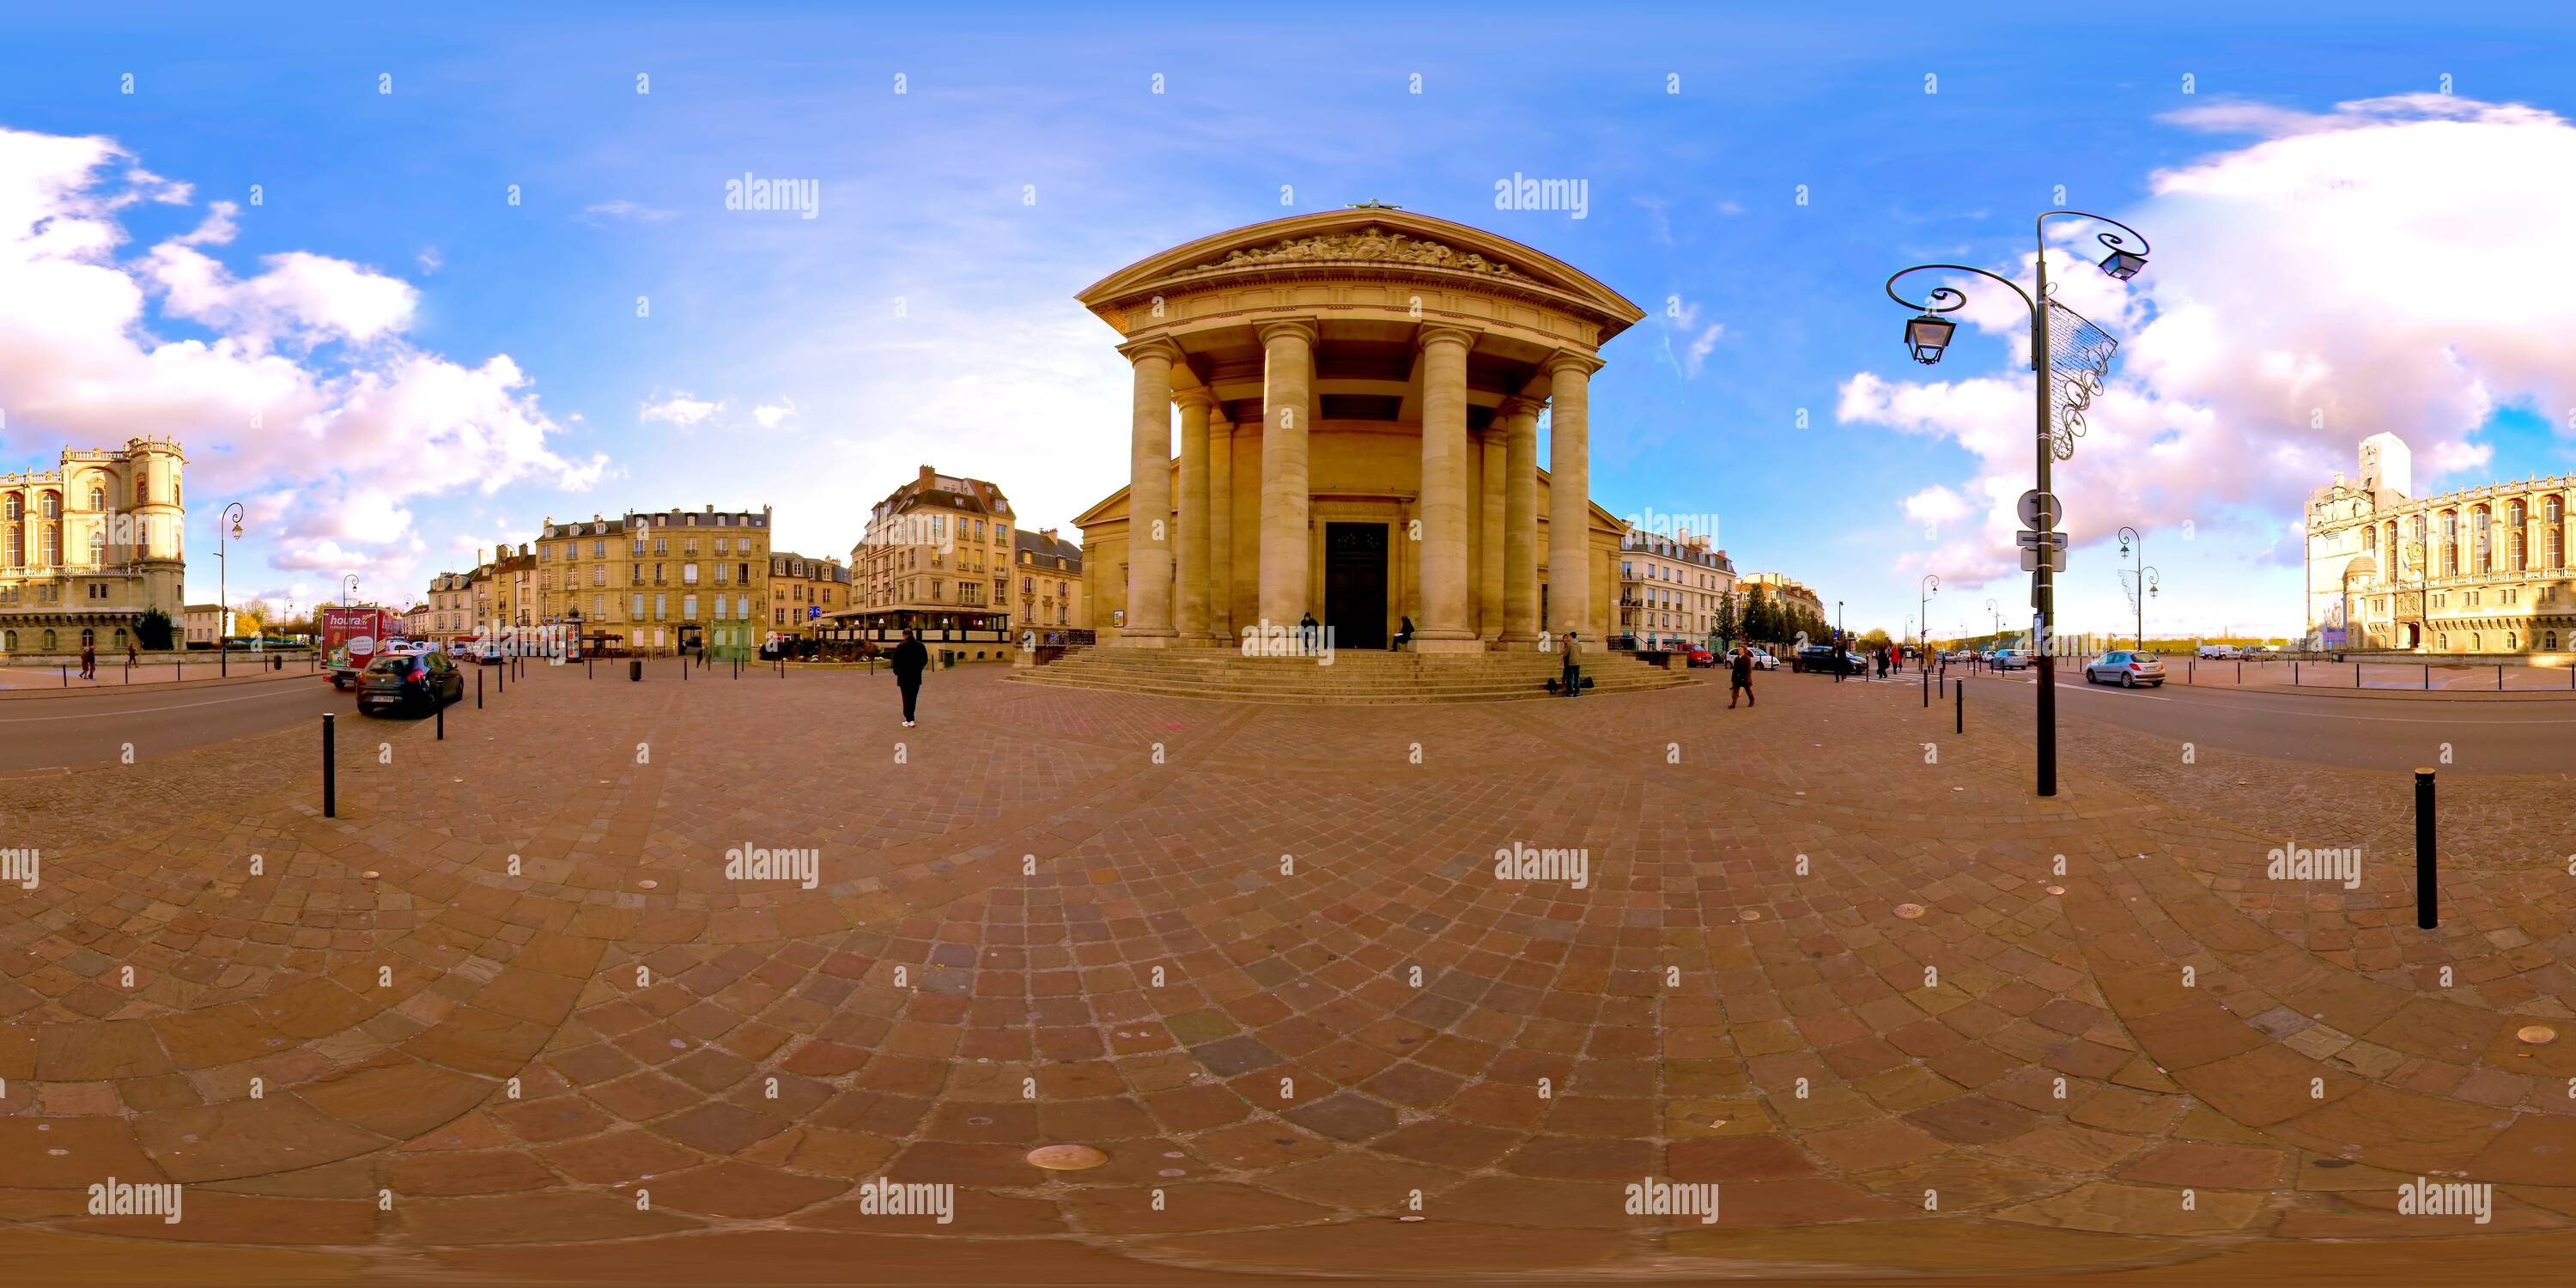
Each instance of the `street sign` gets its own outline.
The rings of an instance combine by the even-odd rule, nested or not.
[[[819,605],[809,605],[808,610],[808,620],[813,620],[818,619],[822,616]]]
[[[2066,550],[2062,547],[2041,548],[2031,545],[2020,550],[2020,567],[2023,572],[2038,572],[2043,566],[2042,557],[2045,553],[2045,568],[2052,572],[2063,572],[2066,568]]]
[[[2034,489],[2026,492],[2018,499],[2018,514],[2025,528],[2043,531],[2055,529],[2063,517],[2062,502],[2052,494],[2045,494]]]
[[[2020,547],[2031,548],[2045,546],[2060,550],[2066,549],[2068,542],[2067,534],[2061,532],[2024,531],[2016,533],[2017,543]]]

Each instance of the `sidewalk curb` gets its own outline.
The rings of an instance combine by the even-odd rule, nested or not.
[[[257,683],[276,683],[300,679],[328,682],[328,672],[301,671],[290,669],[283,672],[264,672],[242,676],[182,681],[156,681],[132,685],[102,683],[84,687],[0,689],[0,702],[66,698],[108,693],[130,692],[179,693],[207,688],[234,687]]]
[[[2314,686],[2263,685],[2248,684],[2240,686],[2183,686],[2213,692],[2230,691],[2405,701],[2576,701],[2576,690],[2537,690],[2457,691],[2408,689],[2357,689]]]

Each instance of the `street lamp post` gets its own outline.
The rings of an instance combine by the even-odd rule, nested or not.
[[[1838,599],[1835,638],[1836,655],[1834,659],[1835,683],[1841,683],[1844,677],[1843,673],[1847,669],[1843,655],[1847,648],[1847,639],[1844,627],[1844,601]]]
[[[219,516],[218,552],[219,566],[219,598],[217,608],[217,625],[219,660],[219,675],[228,676],[228,636],[230,609],[228,599],[228,568],[227,549],[230,540],[239,539],[244,511],[243,503],[236,501],[225,507]]]
[[[359,578],[355,573],[343,575],[342,582],[342,607],[349,607],[359,585]]]
[[[1894,292],[1894,281],[1910,273],[1929,270],[1965,272],[2003,284],[2025,302],[2032,328],[2031,356],[2034,379],[2036,492],[2048,498],[2052,460],[2071,459],[2075,438],[2083,432],[2083,415],[2118,342],[2050,297],[2046,265],[2045,224],[2051,217],[2079,217],[2110,225],[2121,232],[2099,232],[2096,239],[2111,252],[2098,263],[2103,272],[2117,280],[2130,280],[2146,265],[2147,239],[2118,221],[2088,212],[2058,209],[2043,212],[2034,220],[2036,298],[1997,273],[1958,264],[1923,264],[1904,269],[1888,278],[1886,292],[1896,303],[1921,312],[1906,323],[1905,341],[1919,363],[1937,363],[1957,325],[1941,315],[1965,306],[1965,292],[1947,285],[1936,288],[1920,304]],[[2054,618],[2052,552],[2042,545],[2032,574],[2039,681],[2037,696],[2037,795],[2056,795],[2055,694],[2051,633]],[[2062,383],[2051,340],[2050,309],[2063,310],[2071,321],[2068,356],[2081,365],[2066,371]],[[2063,396],[2063,417],[2052,417],[2053,404]]]
[[[1921,670],[1925,707],[1929,702],[1931,668],[1928,641],[1928,597],[1939,589],[1938,575],[1926,573],[1919,584],[1919,597],[1918,664]]]

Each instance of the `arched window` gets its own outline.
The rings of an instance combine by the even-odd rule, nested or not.
[[[2507,510],[2508,540],[2508,567],[2515,570],[2527,570],[2529,566],[2526,532],[2527,510],[2523,502],[2518,499],[2510,503]]]
[[[102,487],[93,485],[89,492],[89,508],[93,511],[102,511],[106,508],[105,491]]]
[[[2565,568],[2564,504],[2562,497],[2553,494],[2544,501],[2545,539],[2548,565],[2552,570]]]
[[[24,506],[22,496],[12,493],[5,499],[5,518],[13,523],[22,519]]]
[[[127,646],[127,632],[125,628],[117,627],[114,633],[114,648],[121,650]]]
[[[63,560],[60,545],[60,530],[58,526],[49,526],[42,531],[42,566],[51,567],[59,566]]]
[[[2557,635],[2553,629],[2544,633],[2544,651],[2555,652],[2558,646]]]
[[[13,527],[7,534],[7,564],[11,567],[23,567],[25,563],[25,555],[23,534]]]
[[[2480,636],[2476,633],[2471,633],[2468,637],[2467,651],[2472,653],[2480,651]]]
[[[2505,647],[2507,651],[2515,651],[2519,649],[2517,633],[2509,631],[2506,638]]]
[[[2440,555],[2442,575],[2452,577],[2459,576],[2458,516],[2456,511],[2444,511],[2441,517],[2442,546]]]
[[[104,566],[106,562],[106,535],[103,527],[91,531],[89,538],[89,561],[92,566]]]
[[[60,517],[60,497],[58,493],[48,491],[44,494],[41,501],[41,517],[47,519],[54,519]]]
[[[2379,545],[2378,541],[2377,528],[2373,526],[2365,526],[2363,531],[2364,541],[2364,552],[2369,553],[2375,553]]]
[[[95,648],[95,633],[93,628],[84,628],[81,632],[80,641],[83,649]]]
[[[48,653],[56,651],[58,644],[56,631],[47,628],[44,632],[42,639],[42,651]]]
[[[2471,536],[2473,552],[2473,566],[2477,575],[2482,576],[2494,573],[2491,512],[2488,506],[2481,504],[2474,507],[2471,514]]]

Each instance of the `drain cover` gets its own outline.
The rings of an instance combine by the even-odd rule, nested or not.
[[[1896,916],[1903,919],[1918,919],[1925,915],[1926,909],[1921,905],[1909,902],[1897,905],[1894,910]]]
[[[1082,1145],[1050,1145],[1033,1150],[1027,1155],[1028,1161],[1038,1167],[1049,1170],[1085,1170],[1098,1167],[1107,1162],[1107,1155],[1098,1149]]]
[[[2517,1039],[2525,1044],[2536,1045],[2545,1045],[2554,1041],[2557,1035],[2553,1028],[2542,1025],[2532,1025],[2521,1028],[2517,1033]]]

